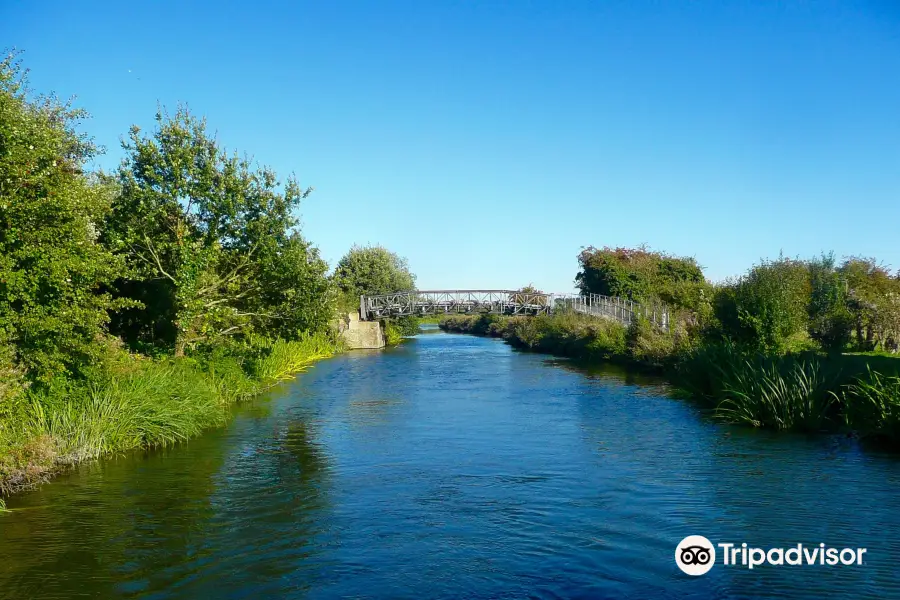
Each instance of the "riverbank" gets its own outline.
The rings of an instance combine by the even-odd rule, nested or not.
[[[133,450],[168,446],[185,441],[210,428],[223,426],[229,420],[229,406],[261,394],[278,383],[292,378],[315,362],[339,352],[341,347],[327,335],[318,334],[295,341],[256,339],[241,347],[220,347],[210,352],[179,358],[165,357],[158,359],[111,348],[107,358],[89,378],[81,381],[63,381],[39,390],[6,388],[0,419],[0,496],[12,494],[40,483],[71,466],[92,459]]]
[[[616,322],[573,313],[561,313],[550,316],[526,317],[503,317],[495,315],[455,315],[444,318],[439,326],[445,331],[500,337],[516,348],[586,361],[614,362],[664,374],[687,396],[724,422],[768,429],[813,432],[844,432],[900,450],[900,358],[881,355],[819,353],[811,351],[771,355],[752,352],[728,342],[697,342],[676,327],[670,332],[658,331],[645,322],[626,327]]]

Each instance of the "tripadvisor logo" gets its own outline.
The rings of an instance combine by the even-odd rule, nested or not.
[[[788,548],[773,548],[766,550],[760,548],[750,547],[746,544],[720,543],[715,545],[703,536],[692,535],[685,538],[677,545],[675,553],[676,564],[686,574],[696,576],[706,574],[716,562],[716,546],[722,550],[722,564],[726,566],[743,566],[749,569],[766,564],[774,566],[821,565],[829,566],[842,565],[862,565],[866,548],[836,548],[827,546],[823,543],[812,546],[797,544]]]
[[[678,545],[676,549],[675,556],[676,562],[680,569],[688,575],[697,576],[707,573],[715,563],[715,549],[713,544],[707,538],[697,535],[692,535],[683,539]]]

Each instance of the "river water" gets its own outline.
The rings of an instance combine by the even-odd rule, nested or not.
[[[175,448],[91,463],[33,492],[10,498],[11,513],[0,515],[0,598],[138,597],[143,598],[583,598],[900,597],[900,459],[861,449],[845,438],[780,435],[726,427],[709,421],[687,402],[671,398],[662,382],[612,370],[585,371],[549,357],[515,352],[499,340],[428,332],[391,351],[349,353],[318,364],[296,381],[238,410],[231,425]],[[677,543],[693,533],[713,540],[766,548],[826,545],[867,549],[862,566],[759,566],[755,568],[717,564],[708,574],[692,578],[678,570],[674,558]]]

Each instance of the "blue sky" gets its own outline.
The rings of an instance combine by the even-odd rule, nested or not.
[[[814,255],[824,250],[875,257],[900,269],[900,7],[891,2],[624,1],[620,2],[268,2],[38,3],[6,0],[0,8],[0,41],[23,50],[34,89],[71,96],[94,115],[84,128],[109,150],[99,164],[109,168],[120,160],[119,140],[131,124],[150,126],[158,103],[173,107],[180,101],[206,116],[222,142],[316,189],[302,207],[303,230],[332,265],[354,243],[381,244],[408,258],[422,288],[507,288],[532,283],[547,291],[571,291],[581,246],[649,246],[676,254],[695,256],[712,280],[739,274],[762,257]]]

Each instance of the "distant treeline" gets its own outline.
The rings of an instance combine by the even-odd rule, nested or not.
[[[805,349],[873,351],[896,352],[900,341],[900,273],[894,274],[874,258],[849,257],[838,263],[832,254],[804,260],[781,257],[755,265],[746,274],[718,285],[708,283],[695,259],[675,257],[643,248],[634,249],[588,248],[579,255],[580,270],[575,279],[582,292],[620,296],[641,302],[661,300],[676,311],[681,332],[695,339],[727,339],[746,347],[777,354]]]

